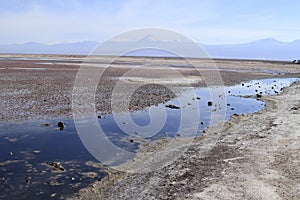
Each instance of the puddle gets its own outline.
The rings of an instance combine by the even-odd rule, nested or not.
[[[102,178],[107,174],[103,171],[103,167],[91,156],[82,143],[76,131],[73,120],[64,120],[66,127],[62,132],[56,128],[58,122],[63,119],[53,120],[38,120],[19,123],[10,123],[0,122],[0,199],[48,199],[52,196],[57,199],[65,197],[76,192],[81,188],[89,186],[92,183]],[[211,119],[212,115],[217,116],[212,122],[216,123],[220,120],[228,119],[234,114],[253,113],[263,109],[264,103],[255,95],[273,95],[281,92],[283,87],[287,87],[299,79],[290,79],[272,79],[258,80],[242,83],[236,86],[221,88],[212,88],[212,90],[222,90],[217,99],[212,100],[208,89],[204,88],[197,88],[194,92],[188,91],[183,92],[180,98],[169,101],[159,105],[163,107],[167,117],[162,129],[157,134],[144,138],[140,138],[141,133],[130,129],[130,121],[126,121],[126,113],[120,113],[116,115],[105,115],[98,119],[98,123],[100,124],[106,135],[115,145],[127,151],[136,152],[140,143],[165,137],[177,137],[182,111],[189,113],[200,107],[198,119],[196,119],[198,128],[197,134],[201,135],[204,130],[212,123]],[[146,109],[129,113],[133,121],[140,126],[145,126],[150,123],[149,111],[151,111],[153,119],[160,119],[161,113],[157,108],[159,106],[153,106]],[[53,172],[51,167],[46,164],[50,162],[60,162],[65,170],[62,172]],[[127,131],[132,131],[132,135],[128,136],[115,122],[115,117],[118,117]],[[183,124],[187,129],[191,124]],[[46,123],[54,125],[46,127]],[[179,109],[179,102],[183,102]]]

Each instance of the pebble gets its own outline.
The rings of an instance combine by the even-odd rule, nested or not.
[[[63,121],[59,121],[61,122],[58,122],[57,127],[61,130],[63,130],[65,127],[65,123]]]

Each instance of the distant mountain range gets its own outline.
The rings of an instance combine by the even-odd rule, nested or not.
[[[296,40],[292,42],[282,42],[275,39],[272,38],[268,39],[264,39],[242,44],[220,45],[205,45],[206,50],[212,57],[223,58],[236,58],[251,59],[274,60],[289,60],[300,59],[300,40]]]
[[[300,59],[300,40],[296,40],[292,42],[282,42],[272,38],[254,41],[248,43],[236,44],[208,45],[200,44],[212,58],[244,59],[280,60],[289,60]],[[101,43],[94,41],[83,41],[85,42],[69,43],[63,43],[51,45],[32,42],[22,44],[0,45],[0,53],[4,54],[8,53],[25,54],[66,54],[87,55]],[[103,54],[114,54],[114,49],[122,50],[129,46],[134,48],[136,44],[141,43],[146,46],[171,47],[182,46],[183,43],[187,44],[188,42],[183,39],[176,41],[158,41],[152,36],[147,36],[135,42],[121,41],[112,41],[106,44],[105,50],[109,50]],[[127,55],[138,56],[175,56],[168,53],[159,52],[148,49],[144,51],[130,53]],[[197,51],[189,55],[197,55]],[[102,54],[102,52],[96,52],[96,54]],[[183,49],[183,52],[188,50]]]

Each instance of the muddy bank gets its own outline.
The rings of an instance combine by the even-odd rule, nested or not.
[[[213,128],[203,137],[196,140],[182,156],[172,164],[159,170],[141,174],[117,172],[106,180],[101,181],[89,188],[80,191],[76,198],[81,199],[193,199],[296,199],[300,199],[299,184],[300,179],[299,175],[300,143],[299,121],[300,117],[300,86],[299,82],[288,88],[280,95],[261,98],[266,102],[266,108],[258,113],[245,115],[235,115],[226,123],[221,132],[217,131]],[[209,148],[207,144],[214,144]]]

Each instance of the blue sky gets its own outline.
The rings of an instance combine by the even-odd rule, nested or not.
[[[275,38],[280,40],[289,42],[300,38],[300,2],[295,0],[274,0],[270,1],[256,0],[159,0],[105,0],[17,0],[0,0],[0,44],[20,43],[31,42],[38,42],[51,44],[55,43],[80,41],[87,40],[104,40],[114,36],[122,32],[134,29],[148,27],[166,28],[177,31],[199,42],[207,44],[239,43],[266,38]]]

